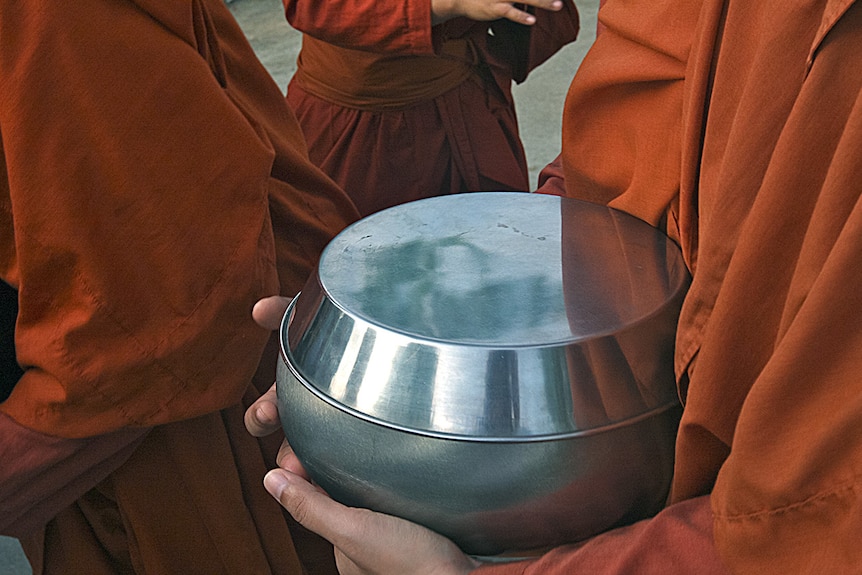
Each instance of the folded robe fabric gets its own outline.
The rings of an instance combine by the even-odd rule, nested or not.
[[[528,27],[505,20],[479,22],[458,18],[430,27],[431,11],[429,0],[386,2],[367,0],[339,0],[332,2],[283,0],[290,25],[303,32],[303,45],[297,60],[297,70],[287,87],[287,98],[298,117],[309,145],[310,157],[346,190],[363,215],[408,201],[444,194],[489,190],[530,191],[529,173],[511,90],[512,83],[525,81],[529,73],[578,36],[578,12],[569,0],[559,12],[536,10],[536,25]]]
[[[325,243],[358,215],[346,195],[310,161],[296,119],[221,0],[151,1],[65,5],[49,2],[2,2],[0,14],[0,278],[17,293],[16,353],[23,373],[0,408],[0,521],[5,532],[34,535],[23,542],[31,558],[48,572],[70,547],[70,532],[95,537],[92,548],[120,565],[149,566],[149,572],[194,572],[195,560],[219,561],[213,546],[227,555],[247,544],[241,555],[274,572],[296,572],[301,568],[290,545],[289,523],[259,483],[275,454],[248,436],[242,425],[242,405],[257,393],[251,385],[271,334],[254,324],[249,313],[256,300],[266,295],[295,293],[305,281]],[[181,537],[186,525],[135,511],[178,500],[195,501],[186,523],[202,526],[187,533],[231,533],[212,544]],[[98,483],[100,487],[79,500],[78,509],[100,492],[122,522],[92,512],[79,524],[65,511],[41,533],[32,530]],[[148,539],[189,544],[168,570],[143,549]],[[221,493],[208,492],[206,473],[193,467],[199,461],[222,461]],[[258,375],[260,387],[271,384],[275,357],[270,347]],[[167,467],[198,485],[164,481],[145,483]],[[124,553],[108,543],[106,524],[124,541]],[[82,545],[79,568],[99,572]],[[139,474],[123,473],[123,461],[134,464]],[[132,499],[137,487],[145,489],[146,498]]]
[[[481,568],[486,573],[708,573],[858,573],[862,562],[862,499],[862,265],[862,212],[860,208],[862,165],[862,5],[852,0],[809,0],[798,2],[717,0],[608,2],[599,10],[602,30],[574,79],[565,106],[562,160],[545,172],[550,192],[564,182],[566,193],[621,208],[668,232],[680,245],[694,277],[680,317],[676,346],[676,370],[685,407],[677,443],[675,476],[669,507],[653,519],[605,534],[579,547],[563,548],[533,562]]]

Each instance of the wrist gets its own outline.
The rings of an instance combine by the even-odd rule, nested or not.
[[[457,16],[455,12],[455,0],[431,0],[431,22],[432,26],[442,23]]]

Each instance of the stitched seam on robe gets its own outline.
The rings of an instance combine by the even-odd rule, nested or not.
[[[830,490],[823,491],[799,501],[775,508],[741,513],[723,513],[713,510],[714,517],[719,520],[725,520],[729,522],[740,522],[761,517],[768,517],[788,513],[805,508],[837,495],[846,494],[855,494],[859,485],[862,484],[862,477],[857,476],[854,480]]]

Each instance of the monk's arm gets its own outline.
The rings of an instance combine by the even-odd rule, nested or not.
[[[436,25],[456,17],[464,17],[472,20],[489,22],[494,20],[503,19],[527,26],[535,24],[536,18],[529,10],[533,8],[538,8],[543,10],[558,11],[564,6],[562,0],[527,0],[523,2],[515,2],[503,0],[431,0],[432,23]]]
[[[273,153],[219,82],[220,55],[211,53],[218,40],[182,23],[186,11],[176,8],[176,25],[163,13],[159,22],[133,5],[122,4],[108,14],[48,9],[3,20],[0,72],[4,90],[0,113],[9,185],[3,226],[15,228],[14,254],[4,261],[4,278],[20,292],[16,337],[18,360],[26,372],[0,409],[30,429],[65,437],[89,437],[127,427],[146,427],[199,415],[239,402],[257,366],[268,334],[254,324],[249,313],[257,298],[278,290],[268,196]],[[90,23],[108,18],[115,23],[107,28]],[[13,2],[2,4],[11,11],[27,9]]]
[[[267,201],[272,155],[220,83],[219,69],[225,62],[207,28],[193,26],[187,9],[159,3],[160,21],[134,3],[89,4],[72,10],[59,4],[0,2],[0,120],[4,168],[0,174],[0,277],[18,290],[17,355],[25,372],[0,410],[0,528],[17,533],[45,519],[91,487],[122,462],[150,426],[210,412],[239,401],[257,365],[267,333],[254,325],[248,313],[257,298],[278,290]]]
[[[329,43],[351,49],[419,55],[424,54],[434,54],[431,39],[431,0],[410,0],[404,1],[380,0],[336,0],[325,2],[314,0],[283,0],[286,17],[291,26],[303,33]]]
[[[297,30],[326,42],[350,49],[420,55],[432,55],[431,27],[458,17],[475,21],[489,21],[507,19],[520,24],[531,25],[537,21],[536,16],[523,9],[525,4],[541,10],[556,12],[564,7],[562,0],[529,0],[525,3],[518,3],[496,0],[410,0],[406,1],[338,0],[323,2],[312,0],[283,0],[287,21]]]

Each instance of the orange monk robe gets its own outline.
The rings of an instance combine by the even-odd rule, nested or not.
[[[310,0],[284,0],[286,15],[291,25],[304,33],[296,71],[287,89],[287,99],[297,115],[309,145],[310,157],[347,191],[363,215],[400,203],[443,194],[488,190],[530,190],[527,164],[519,133],[511,86],[513,81],[524,82],[528,73],[578,36],[578,12],[569,0],[561,12],[536,11],[537,23],[530,28],[502,20],[490,23],[455,19],[432,28],[430,1],[384,2],[373,0],[340,0],[329,2]]]
[[[480,568],[481,574],[628,573],[859,573],[862,566],[862,359],[862,203],[862,4],[853,0],[806,0],[799,2],[725,0],[608,2],[599,13],[603,29],[572,83],[565,110],[562,163],[547,174],[551,186],[563,182],[568,193],[624,209],[667,231],[681,246],[694,278],[680,317],[675,355],[680,392],[685,404],[677,445],[676,468],[670,504],[655,518],[603,534],[578,547],[560,548],[532,562]]]
[[[23,373],[0,409],[0,528],[20,537],[36,573],[300,573],[302,568],[291,542],[292,526],[261,486],[262,476],[273,463],[278,437],[261,444],[243,428],[244,407],[259,395],[252,382],[267,388],[273,380],[274,349],[260,361],[270,334],[252,323],[249,310],[261,296],[293,293],[301,287],[327,240],[358,216],[348,198],[308,159],[301,132],[280,91],[259,62],[222,0],[170,2],[144,0],[67,6],[59,2],[0,2],[0,273],[4,311],[17,307],[16,352]],[[331,550],[321,548],[326,567],[314,567],[310,540],[299,545],[300,557],[315,574],[331,566]]]

